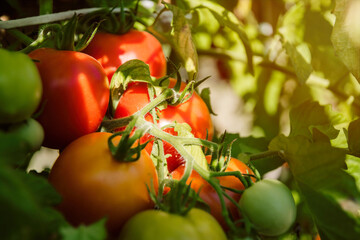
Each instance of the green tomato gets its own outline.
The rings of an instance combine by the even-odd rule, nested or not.
[[[120,240],[151,240],[155,239],[160,240],[205,240],[226,240],[227,238],[221,227],[213,217],[208,213],[200,209],[193,208],[184,216],[169,213],[157,210],[149,210],[141,212],[133,217],[125,224],[119,237]]]
[[[11,52],[4,49],[0,49],[0,120],[0,124],[6,124],[24,121],[32,115],[37,108],[42,96],[42,85],[40,76],[35,64],[33,62],[31,58],[25,54],[18,52]]]
[[[40,149],[44,138],[44,132],[42,127],[39,122],[31,118],[30,118],[23,122],[12,124],[0,130],[0,159],[7,159],[14,160],[23,161],[26,156],[30,153],[32,153]]]
[[[290,190],[280,181],[272,179],[266,179],[255,183],[244,192],[239,202],[241,212],[253,225],[256,230],[261,234],[267,236],[277,236],[282,234],[289,230],[289,229],[294,223],[296,216],[296,208],[294,200]]]

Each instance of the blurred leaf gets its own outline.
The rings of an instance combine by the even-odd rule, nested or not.
[[[336,21],[332,33],[331,40],[334,46],[336,53],[354,76],[360,83],[360,27],[359,25],[360,17],[359,13],[360,9],[360,1],[356,0],[337,0],[335,9]]]
[[[169,32],[154,32],[155,30],[153,26],[149,30],[153,32],[156,35],[160,34],[164,38],[169,42],[172,47],[172,49],[176,52],[177,56],[180,60],[188,74],[189,79],[191,80],[195,79],[198,72],[198,57],[196,48],[194,43],[192,39],[191,30],[190,26],[186,17],[187,12],[185,10],[173,5],[165,3],[165,7],[172,12],[171,31]]]
[[[334,128],[333,124],[340,119],[342,115],[333,113],[330,105],[324,106],[320,106],[319,102],[314,102],[306,101],[297,107],[293,108],[290,112],[290,119],[291,125],[290,136],[294,136],[301,135],[306,137],[312,139],[314,133],[314,129],[316,129],[322,133],[329,137],[329,139],[333,139],[337,137],[339,131]]]
[[[0,215],[1,239],[50,239],[51,235],[56,234],[60,224],[64,224],[65,222],[59,212],[55,211],[52,206],[60,201],[60,197],[51,186],[46,179],[19,171],[11,169],[4,165],[0,165]]]
[[[360,119],[357,119],[349,124],[348,131],[348,147],[350,152],[355,156],[360,157]]]
[[[286,41],[285,46],[286,51],[290,58],[292,64],[294,68],[296,76],[298,77],[298,79],[301,84],[305,84],[306,81],[309,77],[313,70],[312,66],[311,65],[311,54],[306,44],[296,46],[287,42]]]
[[[357,187],[360,192],[360,158],[355,156],[349,155],[347,155],[346,160],[347,168],[347,172],[353,176],[355,178]]]
[[[345,153],[342,149],[334,148],[329,140],[334,132],[334,128],[327,116],[328,107],[322,107],[315,103],[308,102],[298,107],[293,109],[290,115],[292,130],[289,137],[280,135],[272,140],[269,146],[270,150],[282,151],[284,159],[288,162],[291,171],[302,195],[309,208],[323,239],[356,239],[360,238],[360,194],[357,188],[354,178],[344,171],[345,166]],[[311,132],[311,125],[315,131]]]
[[[88,226],[80,225],[79,227],[75,228],[71,226],[64,227],[60,229],[60,232],[62,236],[62,240],[104,240],[107,238],[107,234],[105,226],[106,219],[103,219],[99,221]]]

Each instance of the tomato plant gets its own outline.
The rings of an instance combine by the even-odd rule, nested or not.
[[[210,113],[205,103],[195,91],[192,96],[187,101],[175,106],[168,105],[165,109],[160,110],[158,113],[158,126],[162,127],[175,122],[189,124],[192,130],[192,133],[195,137],[205,139],[212,139],[214,131]],[[138,82],[130,85],[120,98],[114,114],[114,118],[118,118],[130,116],[142,108],[150,102],[147,85],[148,84]],[[168,168],[170,172],[180,165],[184,160],[171,144],[164,142],[165,154],[171,154],[171,156],[167,158]],[[166,128],[165,131],[174,135],[177,135],[173,128]],[[171,78],[169,87],[171,88],[175,86],[176,80]],[[142,142],[149,140],[151,136],[147,134],[142,138]],[[150,154],[152,149],[152,144],[148,144],[146,148]],[[152,121],[151,115],[147,113],[146,118],[148,121]],[[182,83],[181,90],[185,89],[185,83]]]
[[[62,201],[59,205],[58,208],[64,215],[69,222],[75,225],[92,223],[103,218],[107,218],[106,226],[111,233],[118,232],[125,221],[135,214],[141,211],[152,208],[154,205],[150,198],[147,188],[154,184],[155,189],[157,185],[157,180],[155,168],[151,159],[146,151],[142,151],[138,160],[130,162],[123,162],[114,158],[109,149],[108,144],[108,140],[111,135],[110,133],[95,132],[81,137],[67,146],[56,161],[50,172],[49,180],[62,197]],[[112,140],[115,145],[119,142],[119,136]]]
[[[0,124],[7,124],[15,122],[20,122],[30,117],[37,108],[41,98],[42,92],[42,85],[39,73],[31,59],[25,54],[17,52],[11,52],[4,49],[0,49],[0,120]]]
[[[296,216],[296,208],[294,200],[290,190],[280,181],[273,179],[265,179],[255,183],[250,187],[245,190],[239,202],[242,214],[247,217],[257,231],[261,234],[268,236],[277,236],[282,234],[289,230],[289,229],[294,223]]]
[[[187,181],[188,184],[191,183],[191,187],[197,192],[200,191],[199,195],[202,200],[209,205],[212,215],[216,218],[223,228],[228,229],[222,215],[222,211],[218,195],[211,185],[199,175],[196,171],[193,171]],[[239,179],[234,176],[224,176],[218,177],[221,186],[238,190],[244,190],[245,188]],[[231,158],[225,171],[228,172],[234,171],[238,171],[244,174],[253,174],[253,171],[241,161],[235,158]],[[229,199],[225,199],[227,208],[231,214],[234,220],[238,220],[240,217],[239,212],[237,206],[232,203]],[[175,179],[180,179],[182,176],[184,171],[185,165],[183,164],[171,173],[171,176]],[[224,191],[233,199],[238,202],[241,197],[241,194],[233,192],[229,190]],[[209,164],[212,157],[208,155],[206,158]]]
[[[160,240],[171,239],[175,240],[186,239],[198,240],[206,239],[223,240],[227,239],[226,235],[213,217],[208,213],[203,210],[195,208],[193,208],[184,216],[178,215],[156,210],[149,210],[141,212],[130,219],[125,225],[120,234],[119,239],[124,240],[131,240],[135,239],[142,240],[158,239]]]
[[[42,48],[34,51],[29,54],[30,57],[37,60],[36,64],[40,73],[43,86],[43,96],[41,102],[40,115],[38,120],[43,126],[45,133],[44,146],[60,149],[64,147],[72,141],[81,136],[97,130],[106,112],[109,99],[109,84],[107,80],[106,75],[100,64],[93,58],[83,53],[71,51],[62,51],[46,48]]]
[[[147,32],[133,29],[126,33],[117,35],[115,34],[101,32],[97,33],[88,46],[83,51],[98,60],[105,70],[105,71],[110,82],[114,73],[120,65],[127,61],[134,59],[138,59],[143,61],[149,65],[151,75],[157,78],[165,76],[166,72],[166,61],[161,44],[154,36]]]

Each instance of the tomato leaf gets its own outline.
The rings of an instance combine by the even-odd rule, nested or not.
[[[336,21],[333,30],[331,38],[335,50],[337,54],[346,66],[355,77],[359,83],[360,81],[360,28],[358,24],[360,20],[359,14],[360,6],[359,1],[353,0],[337,0],[335,10]]]
[[[207,109],[208,107],[210,113],[216,116],[217,115],[213,110],[211,104],[210,94],[210,90],[209,88],[206,88],[202,89],[202,90],[200,94],[201,98],[203,99],[207,106]]]
[[[290,136],[302,135],[311,139],[313,136],[315,129],[319,131],[329,137],[329,139],[335,139],[340,131],[334,128],[333,124],[341,121],[341,115],[332,112],[330,104],[324,107],[319,104],[320,103],[306,101],[297,107],[293,108],[290,113],[290,121],[291,123]]]
[[[352,155],[353,154],[355,156],[360,157],[360,137],[359,139],[360,133],[360,119],[357,119],[349,124],[347,138],[348,136],[348,147]]]
[[[18,170],[14,170],[5,165],[1,165],[0,170],[0,197],[1,213],[0,222],[2,238],[5,239],[50,239],[52,234],[56,233],[59,226],[65,223],[65,221],[59,212],[55,211],[52,206],[60,201],[60,197],[51,186],[46,179],[23,172]]]
[[[236,158],[240,160],[244,159],[245,160],[250,159],[251,154],[254,154],[268,151],[269,140],[264,138],[246,137],[241,138],[239,134],[230,133],[226,133],[225,139],[224,141],[225,145],[232,143],[231,156]],[[252,163],[261,175],[262,175],[281,166],[285,161],[278,156],[274,156],[270,157],[266,157],[252,161]]]
[[[321,7],[301,2],[299,2],[292,7],[286,13],[282,19],[279,30],[278,30],[282,38],[283,45],[289,57],[298,78],[299,83],[303,84],[308,81],[318,81],[318,78],[322,78],[324,82],[335,83],[339,81],[348,71],[340,59],[336,55],[333,45],[330,40],[332,28],[332,24],[329,18],[329,13],[328,6]]]
[[[360,193],[357,189],[355,179],[344,170],[346,154],[342,149],[336,148],[331,145],[330,138],[336,136],[332,122],[331,116],[327,115],[329,111],[329,107],[322,107],[316,103],[307,102],[292,110],[290,114],[291,126],[291,131],[290,136],[280,135],[273,139],[269,146],[269,150],[281,151],[285,160],[287,161],[301,194],[309,208],[321,235],[322,239],[356,239],[360,237],[360,220],[359,216],[360,204]]]
[[[110,83],[110,110],[112,114],[114,114],[119,100],[123,92],[131,81],[151,82],[150,70],[148,65],[140,60],[130,60],[121,65],[116,71],[113,76]]]
[[[60,231],[63,240],[79,240],[77,239],[86,240],[105,240],[107,236],[107,234],[105,226],[106,219],[103,219],[99,221],[88,226],[82,225],[76,228],[69,226],[61,228]]]

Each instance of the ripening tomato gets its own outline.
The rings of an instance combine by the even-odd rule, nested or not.
[[[190,176],[187,181],[188,185],[191,181],[191,186],[197,193],[200,189],[200,193],[199,195],[202,200],[209,205],[211,213],[218,221],[223,228],[227,230],[227,226],[224,220],[222,215],[222,211],[218,195],[211,185],[205,180],[195,171],[193,170]],[[232,157],[225,172],[238,171],[244,174],[254,174],[252,170],[245,164],[239,160]],[[239,179],[233,176],[226,176],[222,177],[218,177],[220,184],[225,187],[232,188],[238,190],[245,190],[244,186]],[[240,217],[238,209],[231,201],[226,198],[225,197],[225,201],[227,208],[235,221],[239,219]],[[185,168],[185,164],[182,164],[175,170],[170,175],[175,179],[180,179],[183,175]],[[236,201],[238,202],[241,197],[240,194],[225,190],[226,193]],[[208,155],[206,158],[209,164],[212,157]]]
[[[163,52],[161,44],[153,35],[145,31],[139,31],[133,29],[126,33],[119,35],[101,32],[96,33],[94,37],[90,43],[83,51],[98,60],[105,70],[110,82],[114,73],[120,65],[130,60],[137,59],[142,61],[149,65],[150,73],[153,77],[158,78],[162,77],[166,75],[166,59]]]
[[[195,91],[192,96],[184,103],[174,106],[169,105],[169,106],[158,113],[159,119],[158,124],[160,128],[174,122],[189,124],[192,129],[192,133],[196,138],[207,139],[205,138],[212,139],[214,129],[209,111],[205,103],[199,95]],[[120,98],[113,118],[120,118],[130,116],[142,108],[151,101],[150,100],[146,83],[137,82],[128,86],[126,90]],[[177,168],[184,160],[181,155],[177,152],[173,146],[165,142],[164,143],[164,148],[165,154],[171,154],[171,156],[167,158],[168,170],[170,172]],[[175,86],[176,80],[171,78],[169,87],[171,88]],[[176,133],[173,128],[169,128],[164,131],[176,135]],[[147,134],[140,140],[144,142],[152,137]],[[146,146],[146,150],[151,154],[152,147],[151,143]],[[147,121],[152,121],[152,117],[149,113],[146,117]],[[182,82],[181,90],[185,89],[186,84]]]
[[[210,214],[203,210],[195,208],[193,208],[184,216],[173,214],[158,210],[150,210],[144,211],[136,215],[127,222],[121,232],[118,240],[151,240],[155,239],[160,240],[206,240],[226,240],[227,238],[224,232],[217,222]]]
[[[111,153],[108,146],[108,140],[111,134],[103,132],[96,132],[81,137],[68,145],[60,155],[52,168],[49,176],[49,180],[62,197],[62,201],[58,207],[68,221],[75,225],[92,223],[102,218],[107,217],[106,225],[110,233],[116,234],[127,220],[138,212],[153,208],[154,205],[148,193],[147,186],[154,184],[155,189],[157,189],[157,177],[155,168],[151,159],[147,152],[143,150],[138,160],[131,162],[122,162],[114,158]],[[120,137],[116,137],[112,140],[115,145],[119,142]]]
[[[92,57],[83,53],[72,51],[62,51],[46,48],[42,48],[34,51],[29,54],[30,57],[37,60],[36,64],[40,73],[43,86],[43,95],[40,110],[41,114],[37,120],[41,123],[45,132],[44,146],[54,148],[61,149],[80,136],[96,131],[100,125],[103,118],[106,112],[109,100],[109,84],[105,72],[99,63]]]
[[[24,121],[32,115],[40,102],[42,91],[42,86],[40,76],[33,61],[26,54],[18,52],[11,52],[4,49],[0,49],[0,124],[9,124]]]

